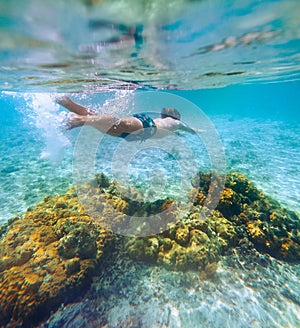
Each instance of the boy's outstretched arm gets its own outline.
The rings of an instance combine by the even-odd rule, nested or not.
[[[184,131],[195,134],[199,133],[203,133],[207,131],[205,130],[199,129],[195,129],[188,126],[184,123],[180,121],[179,124],[178,129]]]

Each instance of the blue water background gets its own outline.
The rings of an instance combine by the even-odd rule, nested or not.
[[[227,171],[237,170],[245,174],[255,182],[257,186],[290,208],[299,211],[300,173],[300,121],[299,82],[246,85],[233,85],[222,88],[206,89],[195,91],[171,91],[175,94],[185,98],[197,105],[208,117],[214,125],[224,146],[226,159]],[[69,132],[65,132],[57,139],[57,133],[61,133],[54,118],[62,114],[63,110],[52,102],[47,100],[42,106],[41,112],[37,114],[26,94],[2,93],[0,99],[1,114],[0,119],[1,152],[0,160],[1,164],[0,169],[1,204],[0,223],[6,222],[13,215],[22,213],[30,206],[34,205],[47,194],[55,194],[64,192],[73,182],[72,175],[72,159],[74,148],[78,134],[78,129]],[[97,99],[114,99],[114,93],[99,94]],[[50,141],[50,152],[56,151],[55,156],[42,156]],[[87,95],[81,101],[86,104],[91,97]],[[107,163],[103,162],[101,167],[105,169]],[[95,103],[90,105],[97,107],[101,105]],[[182,111],[183,118],[188,114]]]
[[[187,98],[204,110],[207,115],[232,115],[236,118],[241,118],[245,117],[258,118],[268,120],[296,123],[300,123],[300,101],[299,97],[300,85],[300,81],[295,82],[291,82],[267,84],[256,84],[234,85],[218,89],[206,89],[191,91],[180,91],[180,95]]]

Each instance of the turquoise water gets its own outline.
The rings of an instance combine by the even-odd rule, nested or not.
[[[95,277],[92,286],[83,299],[67,305],[51,316],[44,327],[98,327],[105,323],[109,327],[228,327],[300,327],[299,311],[300,273],[299,265],[286,264],[271,258],[241,257],[234,254],[224,257],[220,264],[216,280],[202,280],[196,272],[180,273],[131,261],[117,252],[105,265],[107,270]],[[217,131],[224,149],[226,161],[226,171],[235,170],[244,173],[262,190],[285,206],[299,212],[300,171],[300,135],[298,90],[300,85],[294,82],[270,85],[232,86],[219,89],[210,89],[195,91],[179,91],[173,92],[193,102],[201,107]],[[80,131],[64,131],[59,126],[64,117],[64,111],[56,105],[49,94],[8,94],[4,92],[1,96],[1,142],[1,224],[17,213],[23,213],[27,207],[34,205],[47,194],[55,195],[64,192],[73,182],[73,168],[74,152]],[[130,183],[138,187],[141,180],[145,181],[155,172],[171,165],[170,158],[162,160],[160,153],[155,161],[155,154],[135,155]],[[98,107],[110,105],[113,110],[120,111],[119,105],[124,105],[125,111],[134,94],[133,90],[114,93],[83,96],[73,95],[74,99]],[[102,171],[113,177],[118,173],[111,170],[111,150],[116,140],[110,137],[100,143],[102,150],[96,159],[96,170]],[[196,143],[193,151],[200,168],[210,168],[210,162],[204,147],[199,154],[199,142],[189,135],[185,135],[186,141],[191,144]],[[177,179],[163,170],[162,175],[168,181],[163,190],[173,196],[180,192]],[[154,191],[156,186],[149,184]],[[141,159],[146,158],[146,163]]]
[[[300,213],[300,179],[299,20],[299,1],[201,1],[93,1],[73,1],[71,6],[65,1],[32,1],[0,1],[0,140],[0,224],[4,225],[14,215],[21,214],[48,195],[62,194],[71,186],[100,171],[142,191],[146,201],[169,196],[182,200],[182,195],[191,188],[191,179],[196,170],[237,171],[243,173],[260,189],[290,209]],[[60,307],[41,327],[273,327],[300,327],[300,264],[289,264],[258,253],[245,256],[233,252],[222,258],[215,279],[202,279],[198,272],[174,272],[161,267],[132,261],[117,249],[104,263],[105,269],[96,274],[89,289],[79,297]],[[79,147],[90,134],[86,128],[68,131],[63,127],[67,112],[55,102],[55,96],[66,92],[75,100],[102,113],[112,113],[118,116],[126,116],[138,111],[159,112],[160,108],[167,105],[179,108],[184,122],[196,128],[204,128],[206,132],[197,136],[185,133],[158,143],[147,142],[131,146],[115,138],[97,134],[96,146],[91,140],[83,150]],[[91,167],[80,166],[84,151],[93,152]]]
[[[299,169],[300,154],[298,96],[299,82],[269,85],[233,86],[217,89],[208,89],[196,91],[176,91],[171,94],[165,93],[170,99],[175,94],[196,104],[207,116],[216,130],[225,153],[226,172],[236,170],[245,174],[265,192],[292,209],[299,211],[299,192],[300,188]],[[2,92],[0,99],[2,108],[1,127],[1,179],[2,193],[1,222],[5,222],[9,217],[22,212],[48,194],[63,193],[73,182],[73,171],[74,149],[79,136],[79,130],[65,131],[59,126],[65,118],[66,112],[55,103],[52,96],[47,94],[14,94]],[[149,153],[149,144],[145,150],[139,149],[140,155],[136,154],[129,170],[132,185],[145,185],[145,181],[155,170],[163,170],[163,176],[168,176],[168,172],[178,172],[175,161],[164,161],[169,154]],[[94,108],[109,108],[113,112],[123,115],[131,112],[130,103],[134,96],[134,91],[118,91],[117,93],[97,94],[86,96],[74,95],[74,98]],[[102,139],[95,164],[95,172],[104,172],[113,178],[122,179],[121,173],[112,171],[112,156],[120,143],[112,137]],[[185,135],[185,142],[189,145],[198,166],[205,170],[211,168],[208,150],[192,135]],[[172,180],[167,183],[166,192],[174,196],[180,186],[176,181],[176,173],[172,185]],[[183,114],[188,118],[188,112]],[[155,162],[152,156],[157,156]]]

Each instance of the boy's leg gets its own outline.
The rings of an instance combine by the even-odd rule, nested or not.
[[[69,116],[68,122],[67,123],[68,129],[71,129],[85,125],[87,125],[91,126],[95,128],[103,133],[107,133],[113,135],[118,135],[120,134],[119,129],[119,125],[120,119],[114,116],[109,114],[99,115],[84,115],[72,114],[72,112]]]
[[[78,115],[86,116],[91,115],[95,115],[95,112],[82,105],[79,104],[70,99],[68,96],[64,96],[56,98],[56,102],[64,107],[70,111]]]
[[[107,114],[102,115],[88,116],[84,117],[85,121],[85,124],[92,126],[102,132],[114,136],[119,136],[124,133],[132,133],[137,131],[143,128],[143,124],[137,118],[131,117],[124,118],[120,119],[113,115]]]

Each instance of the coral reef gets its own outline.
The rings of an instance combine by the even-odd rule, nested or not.
[[[220,200],[217,208],[240,232],[244,232],[244,236],[251,240],[259,251],[268,253],[276,258],[288,261],[300,261],[300,219],[298,214],[282,207],[278,202],[265,195],[259,190],[243,175],[239,173],[233,172],[226,175],[225,187],[220,196]],[[194,206],[203,204],[203,196],[208,196],[208,183],[214,176],[210,173],[208,174],[200,173],[193,181],[195,187],[200,186],[192,192],[201,194],[194,198]],[[201,199],[201,201],[197,203]]]
[[[236,215],[232,215],[231,218],[236,224],[243,225],[246,229],[248,237],[259,251],[270,254],[272,256],[281,260],[296,262],[300,262],[300,219],[298,214],[283,207],[277,202],[261,192],[243,175],[237,173],[233,173],[227,176],[226,185],[240,195],[241,199],[241,211]]]
[[[143,202],[141,196],[132,188],[125,188],[117,182],[111,182],[104,174],[98,174],[93,181],[85,185],[79,186],[76,193],[73,187],[64,195],[54,197],[46,196],[43,201],[34,207],[27,210],[23,217],[16,216],[8,221],[8,225],[0,229],[0,326],[9,323],[25,325],[29,322],[36,322],[50,311],[54,307],[67,300],[70,295],[78,292],[88,284],[93,274],[100,264],[103,251],[111,245],[114,235],[110,230],[118,229],[123,232],[127,225],[133,224],[133,230],[139,225],[134,223],[134,215],[150,215],[163,211],[167,212],[173,201],[166,199],[151,203]]]
[[[195,207],[193,212],[189,213],[188,217],[180,220],[169,229],[156,236],[141,238],[128,238],[126,241],[126,248],[129,254],[132,258],[153,261],[162,264],[171,269],[184,270],[189,270],[193,269],[203,271],[214,263],[217,263],[220,258],[230,246],[236,245],[238,239],[237,232],[233,223],[228,220],[218,211],[214,211],[206,218],[202,218],[199,212]]]
[[[287,261],[300,262],[300,220],[297,214],[284,208],[277,202],[262,193],[243,175],[235,172],[227,174],[226,178],[209,173],[199,173],[192,182],[194,188],[190,191],[189,196],[192,203],[191,210],[183,216],[178,216],[174,225],[162,233],[155,236],[143,238],[130,238],[126,240],[125,246],[130,256],[135,259],[147,260],[163,264],[169,268],[182,270],[195,269],[204,271],[210,267],[214,267],[221,255],[225,254],[227,250],[247,240],[253,243],[254,247],[261,252],[267,253],[276,258]],[[207,209],[213,201],[212,197],[218,197],[219,201],[215,210],[211,211]],[[223,180],[225,182],[224,188],[220,188]]]
[[[71,188],[65,195],[53,197],[48,196],[40,203],[26,212],[22,218],[18,216],[9,220],[7,226],[0,229],[0,326],[10,322],[24,324],[30,321],[36,322],[53,308],[87,285],[96,269],[100,267],[104,251],[109,248],[118,233],[127,236],[122,238],[125,252],[134,259],[153,262],[177,270],[198,270],[202,278],[213,275],[217,268],[219,259],[233,248],[254,247],[260,252],[269,254],[277,259],[300,263],[300,220],[297,214],[284,208],[278,203],[258,190],[244,175],[234,172],[224,176],[219,176],[212,173],[199,173],[192,182],[193,187],[189,194],[190,203],[184,208],[172,199],[162,199],[151,203],[144,200],[135,188],[126,188],[116,181],[111,181],[103,174],[96,175],[95,179],[86,185],[78,186],[77,193]],[[214,209],[209,207],[216,203]],[[133,233],[137,237],[130,237]]]
[[[0,325],[5,325],[9,321],[24,325],[28,322],[35,321],[47,313],[54,306],[66,300],[66,294],[77,292],[85,286],[99,263],[102,255],[104,246],[111,238],[111,234],[103,229],[88,216],[76,198],[73,189],[63,196],[51,197],[47,196],[41,203],[27,211],[23,217],[16,217],[9,220],[7,230],[0,239],[0,306],[1,310],[0,319]]]
[[[89,215],[103,227],[121,235],[148,235],[154,231],[158,233],[165,230],[170,222],[173,222],[176,217],[176,203],[171,199],[167,198],[158,200],[153,202],[149,202],[143,199],[142,195],[134,187],[125,187],[117,181],[110,182],[103,174],[98,174],[95,179],[88,184],[84,185],[78,187],[78,193],[80,201]],[[151,220],[147,219],[151,216]]]

